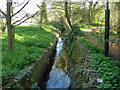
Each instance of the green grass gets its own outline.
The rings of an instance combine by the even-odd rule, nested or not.
[[[120,88],[120,67],[119,69],[120,63],[117,61],[112,60],[108,57],[105,57],[104,54],[104,50],[103,48],[99,48],[95,45],[94,45],[89,41],[85,40],[89,37],[83,36],[78,38],[80,39],[79,40],[81,41],[83,45],[88,51],[91,55],[92,61],[92,66],[95,67],[93,68],[97,70],[99,77],[104,81],[99,85],[101,89],[102,88]],[[94,31],[91,34],[93,37],[98,39],[98,43],[103,44],[102,38],[103,38],[105,31],[105,29],[101,29],[101,32],[103,33],[100,34]],[[116,36],[112,39],[109,40],[111,41],[109,42],[114,43],[115,39],[116,41],[117,32],[112,30],[110,30],[110,36]],[[92,26],[83,26],[85,27],[80,27],[83,28],[88,28]]]
[[[38,26],[19,26],[15,28],[15,47],[14,51],[10,52],[8,52],[8,38],[7,33],[3,33],[1,38],[2,38],[2,77],[3,81],[9,78],[11,77],[9,76],[13,76],[15,75],[22,69],[26,66],[30,64],[36,60],[42,53],[42,51],[46,49],[46,48],[52,44],[55,38],[55,33],[49,26],[51,25],[43,25],[43,27],[41,31]]]
[[[83,24],[78,26],[80,26],[80,28],[89,28],[93,27],[93,25],[89,25]]]
[[[117,31],[113,30],[110,29],[109,31],[109,35],[112,36],[117,35]],[[102,30],[101,28],[101,33],[105,33],[105,28],[103,28]]]
[[[94,68],[95,69],[96,69],[100,78],[104,80],[103,81],[100,85],[100,88],[119,88],[120,86],[120,81],[119,83],[120,79],[120,68],[118,67],[120,64],[119,62],[112,60],[111,61],[109,57],[105,57],[104,54],[104,49],[99,48],[95,45],[94,45],[85,39],[87,39],[87,37],[79,37],[79,39],[82,43],[83,45],[88,51],[91,55],[92,59],[92,65]]]
[[[91,25],[82,24],[78,25],[81,26],[79,27],[84,29],[85,27],[86,29],[90,28],[94,26],[100,25],[101,23],[99,21],[98,23],[94,23]]]
[[[85,34],[82,30],[81,32],[83,33],[79,33],[79,30],[75,29],[75,32],[69,33],[68,38],[70,38],[66,41],[67,47],[67,51],[70,56],[69,52],[70,54],[72,50],[72,48],[74,45],[74,40],[75,42],[74,38],[76,35],[79,36],[79,39],[82,44],[87,50],[91,56],[92,62],[92,66],[96,71],[97,69],[98,75],[103,81],[100,85],[99,83],[99,87],[102,88],[120,88],[120,69],[119,67],[120,63],[116,61],[112,60],[108,57],[105,57],[104,54],[104,48],[100,48],[96,45],[92,44],[89,40],[88,42],[88,36],[87,38]],[[91,35],[93,34],[96,38],[100,38],[98,37],[98,33],[93,33],[95,32],[91,33]],[[81,28],[86,28],[93,27],[89,25],[89,26],[84,25],[84,27],[82,26]],[[71,40],[71,39],[73,39],[72,43]],[[102,38],[101,35],[100,37]]]

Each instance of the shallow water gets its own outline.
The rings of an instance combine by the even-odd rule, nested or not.
[[[54,65],[53,64],[52,69],[49,74],[49,79],[46,84],[46,88],[69,88],[70,84],[70,79],[66,73],[62,70],[58,69],[55,67],[56,63],[56,61],[60,60],[58,59],[59,57],[60,52],[63,50],[63,42],[61,38],[60,37],[56,47],[56,53]]]

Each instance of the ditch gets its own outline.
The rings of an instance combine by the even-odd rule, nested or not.
[[[62,37],[60,37],[56,46],[56,54],[54,58],[52,59],[55,59],[50,61],[54,61],[47,67],[47,71],[46,71],[41,84],[39,86],[42,88],[47,88],[45,89],[52,88],[68,88],[69,90],[70,86],[70,79],[66,72],[67,72],[67,66],[68,58],[64,58],[67,57],[67,54],[64,49],[64,41],[60,38]]]

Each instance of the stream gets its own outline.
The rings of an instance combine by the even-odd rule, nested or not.
[[[54,63],[52,67],[52,69],[49,73],[49,79],[46,83],[46,88],[68,88],[69,90],[70,84],[70,79],[66,73],[61,69],[58,69],[55,67],[56,63],[59,59],[59,54],[62,52],[63,48],[63,43],[64,43],[62,39],[60,38],[62,37],[60,37],[57,44],[56,49],[56,54]]]

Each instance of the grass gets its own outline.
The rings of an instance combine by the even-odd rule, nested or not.
[[[101,89],[102,88],[120,88],[120,67],[119,69],[120,63],[117,61],[112,60],[108,57],[105,57],[104,54],[104,50],[103,48],[99,48],[95,45],[91,43],[91,42],[87,40],[89,38],[85,36],[81,36],[83,37],[79,37],[79,39],[82,43],[83,45],[88,51],[91,55],[92,61],[92,66],[95,67],[93,68],[97,70],[99,77],[104,81],[99,85]],[[101,29],[101,35],[99,35],[99,33],[93,31],[91,34],[93,37],[98,39],[98,41],[102,41],[103,35],[104,37],[105,29]],[[117,35],[116,31],[110,30],[110,36],[115,36]],[[111,42],[116,40],[116,37],[112,39],[110,39],[110,43]],[[87,26],[83,28],[87,28],[90,26]],[[99,43],[103,44],[102,42]]]
[[[43,25],[43,27],[41,31],[38,26],[19,26],[15,28],[15,47],[14,51],[10,52],[8,52],[8,38],[7,33],[3,33],[1,38],[2,40],[2,78],[3,82],[7,79],[8,79],[15,75],[22,69],[26,66],[30,64],[36,60],[42,53],[42,51],[46,49],[46,48],[52,44],[55,38],[55,33],[49,26],[51,25]]]
[[[94,26],[97,26],[101,24],[101,22],[97,22],[99,23],[94,23],[91,25],[82,24],[78,25],[81,26],[79,27],[84,29],[85,27],[86,29],[90,28]]]
[[[87,39],[87,37],[79,37],[79,39],[82,43],[83,45],[88,51],[91,55],[92,61],[92,66],[95,67],[93,68],[97,70],[99,77],[104,81],[100,84],[100,88],[116,88],[120,87],[120,81],[119,83],[120,79],[120,69],[119,67],[120,63],[116,61],[112,60],[111,61],[109,57],[105,57],[104,54],[104,50],[100,48],[99,48],[95,45],[94,45],[85,39]]]
[[[67,47],[67,51],[70,56],[69,52],[70,54],[72,50],[72,48],[74,45],[74,40],[75,42],[74,38],[76,35],[79,36],[79,39],[82,44],[87,50],[91,56],[92,62],[92,66],[96,71],[97,69],[98,75],[103,81],[103,82],[99,84],[99,87],[102,88],[120,88],[120,69],[119,67],[120,63],[116,61],[112,60],[108,57],[105,57],[104,54],[104,50],[103,48],[99,48],[99,47],[93,44],[89,41],[88,40],[88,36],[87,38],[83,31],[80,31],[80,30],[76,28],[75,32],[73,32],[69,33],[69,37],[67,38],[70,38],[66,41]],[[84,28],[88,28],[86,25]],[[83,33],[78,33],[81,32]]]

